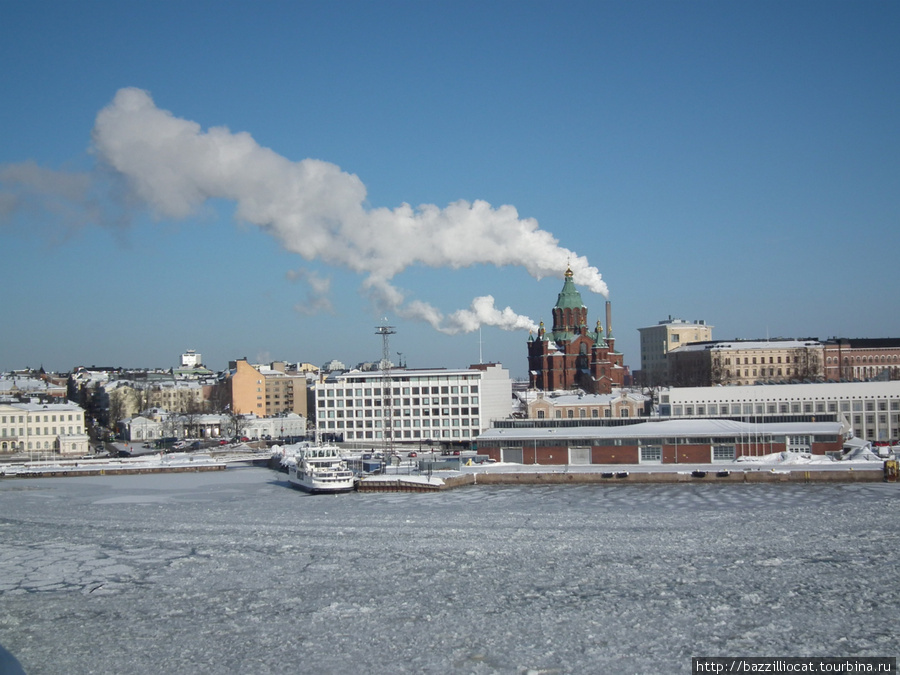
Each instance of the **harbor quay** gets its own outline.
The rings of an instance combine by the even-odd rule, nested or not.
[[[356,486],[359,492],[411,491],[426,492],[482,485],[540,485],[585,484],[617,485],[651,483],[709,483],[724,484],[747,483],[844,483],[893,481],[897,479],[897,460],[875,461],[815,461],[804,463],[756,461],[744,462],[673,464],[560,465],[475,462],[465,456],[446,461],[407,461],[400,465],[390,467],[387,472],[360,476]],[[39,478],[218,471],[237,466],[254,466],[283,471],[278,456],[266,457],[234,453],[215,457],[208,455],[159,456],[98,460],[25,462],[0,466],[0,478]]]
[[[376,475],[362,479],[357,486],[360,492],[426,492],[481,485],[551,485],[574,484],[621,485],[674,483],[689,484],[802,483],[848,483],[885,481],[887,474],[883,462],[857,462],[848,466],[838,462],[831,464],[818,464],[782,466],[769,464],[694,464],[649,466],[645,465],[593,465],[586,467],[535,465],[489,465],[461,466],[458,471],[436,471],[431,474],[409,475],[396,474]]]

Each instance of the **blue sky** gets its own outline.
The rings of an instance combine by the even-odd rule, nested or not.
[[[374,329],[385,317],[397,329],[390,346],[411,367],[462,367],[478,361],[501,361],[517,377],[525,377],[527,328],[504,330],[498,321],[450,329],[450,319],[484,295],[518,318],[549,323],[569,251],[588,279],[594,266],[608,287],[617,344],[631,368],[639,368],[638,329],[672,316],[709,322],[715,338],[898,336],[896,262],[900,233],[900,4],[894,2],[444,2],[227,3],[0,2],[0,241],[6,285],[0,370],[32,366],[65,371],[79,364],[170,368],[184,349],[197,349],[211,369],[224,369],[229,359],[360,362],[380,359],[382,344]],[[251,204],[261,212],[280,199],[274,169],[313,166],[332,170],[335,190],[365,195],[354,207],[354,248],[330,238],[304,258],[310,236],[284,203],[273,223],[236,217]],[[212,177],[189,143],[145,158],[139,151],[153,124],[131,117],[110,132],[97,119],[126,109],[118,91],[129,88],[151,119],[171,122],[212,143],[209,129],[221,126],[225,144],[247,143],[267,169],[254,177],[255,162],[238,162],[235,177]],[[479,222],[441,234],[449,204],[489,202],[490,245],[467,235]],[[403,204],[440,210],[426,237],[406,237],[387,222]],[[151,179],[167,175],[171,153],[177,154],[174,189],[198,181],[186,214]],[[529,267],[530,225],[540,233],[553,275]],[[591,322],[604,319],[605,296],[580,286]],[[372,286],[404,296],[399,304],[372,300]],[[381,251],[362,264],[354,252],[364,239]],[[437,328],[414,315],[425,302]],[[386,279],[379,278],[386,262],[398,263]]]

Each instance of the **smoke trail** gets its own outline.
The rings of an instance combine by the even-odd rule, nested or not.
[[[470,308],[445,315],[423,301],[406,301],[402,292],[391,284],[391,279],[412,265],[456,269],[482,264],[522,266],[533,278],[558,277],[569,265],[575,282],[598,294],[609,294],[598,270],[572,251],[561,247],[551,233],[541,230],[534,219],[520,218],[514,206],[493,207],[484,201],[459,201],[442,208],[429,204],[413,207],[405,203],[393,209],[366,207],[366,188],[359,178],[330,163],[312,159],[294,162],[258,144],[247,132],[234,133],[221,126],[204,131],[198,124],[156,107],[148,92],[133,87],[119,90],[110,104],[98,113],[93,131],[93,148],[100,162],[124,176],[136,196],[162,218],[185,218],[211,198],[235,201],[237,218],[265,229],[287,249],[305,258],[348,269],[364,275],[363,288],[374,300],[403,316],[425,320],[439,330],[451,333],[476,330],[482,324],[513,330],[535,327],[532,321],[508,308],[497,310],[491,296],[476,298]]]

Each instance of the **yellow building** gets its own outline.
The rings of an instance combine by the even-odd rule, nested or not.
[[[79,456],[89,453],[89,439],[85,429],[84,410],[73,403],[55,404],[31,403],[16,403],[12,404],[0,404],[0,452],[7,453],[39,451],[45,453]]]
[[[563,392],[549,393],[539,392],[536,397],[527,402],[527,415],[529,419],[542,419],[597,420],[603,418],[634,418],[644,414],[645,404],[648,398],[638,393],[618,391],[610,394],[561,393]]]
[[[669,352],[669,379],[672,386],[751,385],[761,383],[773,383],[822,380],[823,376],[823,344],[814,340],[772,339],[774,340],[701,342],[683,346]]]
[[[249,364],[244,358],[229,364],[229,381],[232,410],[240,414],[254,414],[260,417],[266,417],[284,413],[294,413],[306,417],[308,413],[307,408],[307,378],[304,372],[291,369],[289,370],[284,362],[274,362],[268,366]]]

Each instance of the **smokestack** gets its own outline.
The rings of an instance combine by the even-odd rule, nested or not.
[[[606,304],[606,334],[607,338],[612,337],[611,326],[611,303],[608,299],[605,304]]]

